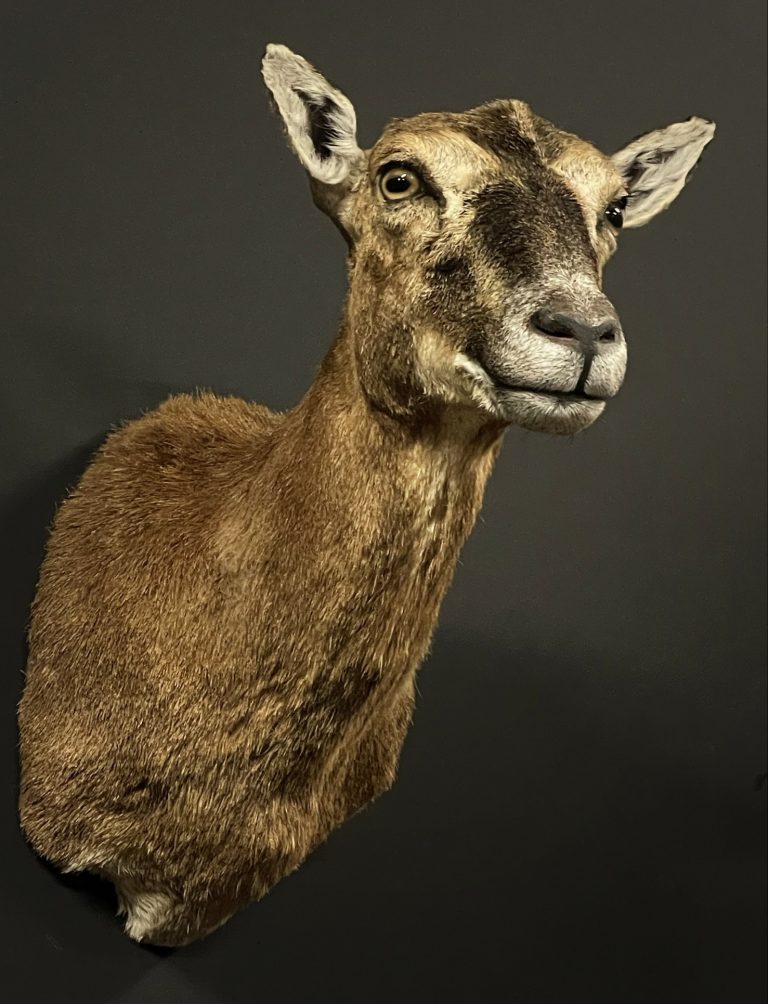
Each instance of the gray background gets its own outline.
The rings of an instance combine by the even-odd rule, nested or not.
[[[764,769],[765,575],[764,28],[762,2],[535,3],[365,2],[355,4],[152,1],[80,3],[3,2],[1,461],[3,578],[0,737],[2,744],[2,988],[15,1001],[217,1004],[225,1002],[658,1002],[743,1004],[764,999],[764,797],[754,780]],[[300,871],[205,942],[174,953],[149,952],[124,938],[101,886],[59,879],[26,849],[16,825],[15,705],[22,683],[25,620],[53,508],[111,425],[157,404],[170,392],[204,386],[288,408],[300,398],[335,330],[344,290],[343,243],[312,205],[301,170],[285,145],[259,80],[259,60],[267,41],[283,41],[312,60],[353,98],[366,146],[389,117],[514,96],[610,152],[640,132],[697,113],[717,120],[719,133],[677,204],[647,228],[627,233],[605,284],[629,333],[630,369],[626,387],[594,429],[569,441],[511,431],[443,612],[395,789],[336,833]]]

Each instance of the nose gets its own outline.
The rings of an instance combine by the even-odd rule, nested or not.
[[[531,322],[536,332],[549,337],[570,340],[579,343],[584,352],[592,353],[597,352],[601,344],[616,342],[621,338],[621,329],[617,315],[613,311],[602,310],[596,316],[570,310],[554,309],[547,306],[533,313]]]

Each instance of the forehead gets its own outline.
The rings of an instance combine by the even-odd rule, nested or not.
[[[409,118],[397,119],[389,123],[371,152],[372,168],[390,160],[415,160],[425,166],[441,188],[475,191],[500,180],[511,180],[526,188],[541,173],[552,172],[565,182],[584,205],[597,210],[621,190],[622,180],[610,159],[585,140],[562,130],[536,114],[521,100],[504,100],[489,103],[462,113],[426,113]]]

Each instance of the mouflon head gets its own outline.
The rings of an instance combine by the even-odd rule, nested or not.
[[[621,230],[644,225],[676,199],[716,129],[711,121],[696,116],[641,135],[611,157],[539,116],[523,100],[496,100],[465,112],[427,113],[391,121],[370,150],[357,146],[355,111],[349,99],[302,58],[280,44],[268,46],[262,71],[296,154],[309,174],[314,200],[341,230],[348,244],[350,286],[347,306],[360,388],[373,406],[405,419],[427,407],[472,409],[490,420],[553,433],[571,434],[592,424],[619,389],[626,371],[627,347],[617,311],[601,289],[603,269],[617,247]]]

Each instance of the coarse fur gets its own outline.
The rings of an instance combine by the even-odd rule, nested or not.
[[[570,434],[593,423],[624,380],[627,347],[615,311],[600,289],[602,270],[617,243],[616,205],[640,223],[671,202],[712,135],[712,124],[696,118],[641,137],[612,159],[537,116],[521,101],[496,101],[464,113],[427,114],[392,122],[369,152],[357,147],[353,105],[305,61],[282,46],[268,47],[263,72],[293,146],[310,175],[314,201],[332,217],[348,243],[349,290],[340,331],[305,398],[288,413],[209,393],[177,396],[111,434],[55,517],[33,607],[25,691],[20,706],[22,827],[35,850],[65,871],[91,871],[114,882],[131,938],[174,947],[204,936],[295,868],[332,829],[392,784],[413,706],[415,671],[424,657],[462,545],[473,525],[504,431],[509,425]],[[388,194],[381,180],[392,169],[414,187],[403,196]]]

